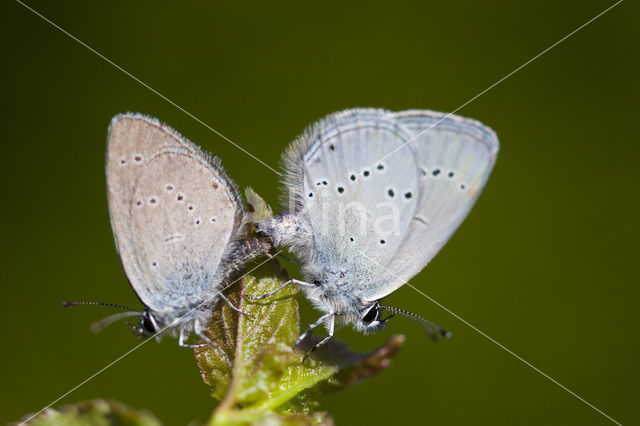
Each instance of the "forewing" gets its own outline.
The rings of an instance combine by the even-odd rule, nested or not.
[[[133,288],[145,305],[156,311],[164,311],[196,304],[219,281],[221,263],[226,248],[239,231],[244,212],[236,187],[226,175],[218,161],[201,152],[198,148],[169,127],[151,118],[135,114],[118,115],[111,122],[108,139],[107,168],[108,195],[111,220],[117,247],[124,270]]]
[[[289,189],[299,192],[297,198],[302,205],[302,213],[308,217],[314,237],[315,256],[324,269],[331,273],[344,274],[344,280],[357,288],[379,275],[394,255],[409,227],[418,198],[418,169],[411,149],[401,149],[396,155],[383,160],[385,154],[399,148],[410,139],[410,134],[396,121],[387,119],[385,110],[357,109],[333,114],[311,126],[289,150],[286,158]]]

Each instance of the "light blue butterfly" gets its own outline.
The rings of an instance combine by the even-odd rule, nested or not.
[[[333,336],[336,321],[366,333],[380,330],[394,314],[399,313],[420,321],[434,337],[449,334],[423,318],[400,309],[380,305],[380,300],[396,290],[424,268],[448,240],[467,215],[483,188],[496,160],[499,143],[494,131],[477,121],[437,112],[418,110],[392,112],[380,109],[352,109],[332,114],[308,127],[288,148],[283,155],[287,211],[256,224],[256,229],[270,238],[275,245],[289,247],[300,259],[305,280],[292,280],[284,284],[299,283],[308,298],[323,314],[298,340],[302,339],[314,328],[324,323],[330,333],[318,346]],[[381,311],[390,311],[390,317],[382,318]],[[269,297],[273,292],[256,298]]]

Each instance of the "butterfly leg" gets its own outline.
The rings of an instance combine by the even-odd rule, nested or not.
[[[206,346],[206,342],[205,344],[190,344],[186,343],[186,339],[189,337],[185,335],[184,329],[183,328],[180,332],[179,337],[179,342],[178,342],[180,347],[191,348],[195,348],[199,347]]]
[[[255,318],[254,315],[247,312],[243,311],[232,304],[230,300],[227,298],[221,293],[219,293],[219,296],[227,303],[230,308],[239,313],[243,315],[245,315],[252,318],[252,319]]]
[[[310,350],[305,353],[301,362],[304,363],[311,353],[312,353],[329,341],[333,337],[334,333],[335,315],[331,314],[331,315],[327,322],[328,326],[328,336],[327,336],[319,342],[313,346]],[[302,335],[306,335],[309,330],[308,330]],[[326,316],[325,314],[321,319]]]
[[[310,286],[312,287],[316,285],[295,279],[291,279],[281,285],[276,289],[268,293],[258,296],[250,296],[245,294],[245,297],[253,301],[257,301],[266,298],[275,294],[287,286],[294,283],[299,285],[306,286]]]
[[[194,333],[200,338],[206,342],[205,344],[208,345],[218,352],[229,367],[231,367],[231,363],[227,355],[218,344],[213,341],[207,336],[204,333],[205,329],[203,329],[199,322],[195,320],[194,327]],[[200,345],[196,345],[193,347],[205,346],[202,344]],[[181,336],[182,338],[182,331]]]
[[[296,341],[295,345],[299,345],[307,336],[312,331],[317,327],[330,318],[331,318],[331,323],[329,324],[330,330],[330,334],[333,334],[334,322],[334,318],[333,318],[335,314],[332,312],[330,312],[320,317],[317,321],[313,323],[300,335]]]

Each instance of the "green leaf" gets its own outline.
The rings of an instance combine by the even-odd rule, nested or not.
[[[212,395],[221,401],[215,413],[220,419],[227,416],[236,417],[237,413],[227,413],[242,408],[244,419],[254,421],[268,412],[279,408],[291,400],[304,390],[330,377],[338,371],[338,366],[315,360],[302,364],[302,354],[292,348],[300,332],[296,286],[288,286],[272,297],[261,301],[252,302],[242,296],[247,286],[252,294],[259,295],[272,291],[287,280],[288,276],[275,259],[271,261],[254,271],[253,275],[244,277],[237,291],[227,295],[232,304],[253,316],[239,314],[225,303],[220,303],[211,320],[209,328],[215,341],[233,362],[233,368],[229,369],[219,353],[208,346],[196,348],[196,359],[202,371],[203,378],[213,389]]]
[[[133,409],[117,401],[96,399],[82,402],[77,404],[65,406],[59,409],[48,408],[40,414],[29,420],[28,425],[33,426],[111,426],[115,425],[130,426],[157,426],[161,425],[160,421],[147,411]],[[31,416],[24,416],[23,421],[27,420]]]

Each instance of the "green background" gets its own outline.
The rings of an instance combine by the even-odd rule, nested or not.
[[[638,180],[640,146],[637,129],[640,96],[640,8],[628,0],[457,112],[481,120],[496,130],[502,143],[496,167],[472,214],[440,254],[411,283],[625,425],[640,424],[640,328],[638,318]],[[356,106],[452,111],[611,5],[613,1],[540,2],[287,2],[51,2],[31,0],[27,4],[273,167],[277,166],[281,150],[309,123],[333,111]],[[94,336],[88,324],[114,311],[104,308],[61,309],[60,300],[99,300],[140,306],[121,271],[108,219],[104,173],[105,138],[108,121],[117,112],[140,111],[157,117],[220,158],[240,187],[251,186],[274,205],[278,194],[277,175],[19,4],[8,0],[2,5],[4,52],[3,68],[1,258],[2,293],[0,373],[3,391],[0,421],[10,421],[41,408],[139,343],[122,322]],[[338,336],[360,349],[374,348],[393,333],[406,333],[408,341],[390,369],[372,381],[321,400],[339,425],[380,424],[600,425],[611,422],[436,305],[405,286],[385,302],[421,314],[453,331],[453,339],[434,345],[414,323],[397,318],[382,335],[362,336],[344,329]],[[58,405],[103,396],[150,409],[169,425],[206,420],[214,406],[190,353],[170,339],[143,346],[62,400]],[[306,306],[302,324],[314,321],[318,314]]]

